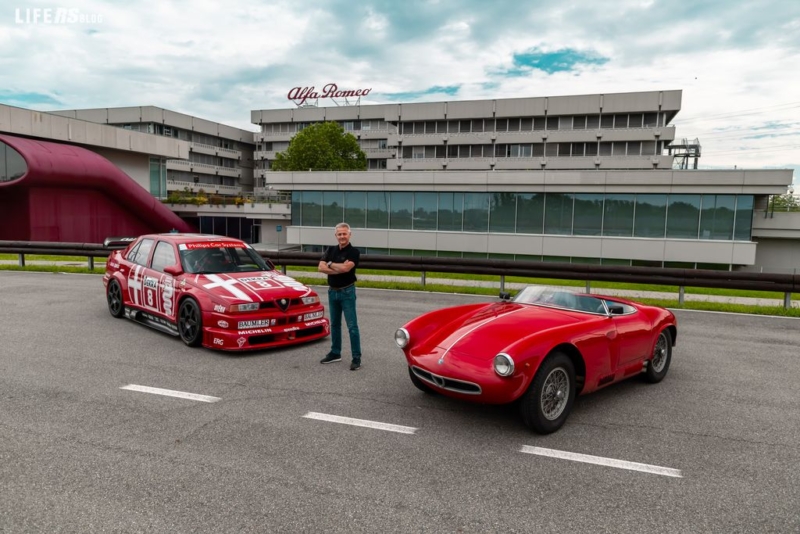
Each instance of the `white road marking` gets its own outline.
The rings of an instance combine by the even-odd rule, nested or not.
[[[681,470],[664,467],[595,456],[556,450],[524,445],[520,451],[524,453],[599,465],[643,472],[672,477],[683,478]]]
[[[174,397],[203,402],[213,403],[222,399],[216,397],[185,392],[171,390],[151,387],[131,384],[119,388],[121,389],[161,395]]]
[[[391,424],[372,421],[332,415],[313,412],[309,412],[302,417],[312,419],[351,425],[407,434],[414,434],[417,429],[413,427],[409,427]]]

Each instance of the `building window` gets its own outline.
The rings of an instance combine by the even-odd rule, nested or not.
[[[364,228],[366,225],[366,196],[365,192],[344,192],[344,217],[343,221],[348,223],[352,228]]]
[[[414,194],[414,210],[412,224],[414,230],[436,230],[437,226],[437,216],[438,212],[437,199],[437,194],[432,192],[418,192]]]
[[[16,180],[24,176],[28,169],[25,161],[19,153],[15,149],[0,141],[0,182],[7,182]]]
[[[413,197],[413,193],[407,192],[389,192],[390,202],[389,228],[393,230],[408,230],[412,229]]]
[[[603,217],[603,230],[602,235],[609,236],[629,237],[633,235],[635,196],[634,194],[606,194],[605,197]]]
[[[389,217],[388,210],[388,192],[367,192],[367,228],[383,229],[387,229]]]
[[[573,203],[573,194],[565,193],[547,193],[545,200],[545,219],[544,233],[558,235],[572,235]]]
[[[545,203],[545,194],[541,193],[521,193],[517,195],[517,216],[516,233],[535,234],[543,234],[544,207]]]
[[[701,200],[701,195],[681,194],[669,195],[667,211],[667,230],[666,237],[674,239],[698,239],[699,224]]]
[[[574,216],[573,235],[600,236],[603,224],[603,214],[604,194],[584,194],[574,194]]]
[[[750,195],[738,195],[736,203],[736,214],[734,224],[734,239],[740,241],[751,241],[751,236],[754,198]]]
[[[724,240],[732,240],[734,227],[734,215],[736,200],[736,195],[703,195],[702,200],[700,227],[699,235],[701,239]]]
[[[463,211],[463,193],[440,192],[438,200],[439,208],[439,225],[438,229],[441,231],[462,231]]]
[[[641,194],[636,196],[634,224],[634,237],[655,238],[665,238],[665,233],[666,221],[667,195],[663,194]]]
[[[516,229],[517,205],[517,196],[513,193],[490,193],[489,210],[489,232],[500,233],[514,233]]]
[[[488,232],[489,210],[489,193],[464,193],[464,215],[463,230],[473,232]]]
[[[344,203],[343,192],[335,191],[323,191],[322,216],[322,227],[334,227],[344,220]]]

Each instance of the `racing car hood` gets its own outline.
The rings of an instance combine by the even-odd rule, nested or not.
[[[202,274],[187,274],[182,277],[181,284],[189,284],[229,303],[236,303],[259,302],[281,298],[297,298],[311,294],[312,290],[306,286],[290,277],[274,270],[236,273]]]
[[[512,344],[528,336],[575,323],[581,320],[572,312],[540,306],[511,303],[497,303],[477,310],[441,328],[430,341],[434,343],[438,351],[450,352],[462,356],[489,360]]]

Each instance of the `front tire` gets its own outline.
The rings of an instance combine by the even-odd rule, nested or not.
[[[663,380],[667,373],[671,362],[672,344],[672,337],[668,329],[663,329],[656,341],[651,359],[647,363],[647,367],[644,373],[645,380],[651,383],[657,383]]]
[[[576,384],[574,366],[571,360],[565,354],[556,352],[547,357],[540,366],[531,384],[522,399],[520,407],[523,420],[528,427],[540,434],[548,434],[554,432],[563,426],[572,408],[576,392]]]
[[[414,374],[412,368],[409,366],[408,370],[411,381],[416,388],[427,394],[433,395],[437,393],[429,387],[418,377]]]
[[[178,323],[178,329],[181,339],[187,346],[194,347],[200,346],[202,342],[202,316],[199,306],[195,300],[188,298],[181,303],[179,310]]]
[[[110,314],[115,318],[121,318],[124,314],[125,308],[120,284],[115,278],[108,282],[107,295],[107,303]]]

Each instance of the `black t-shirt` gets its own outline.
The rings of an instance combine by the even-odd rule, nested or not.
[[[360,257],[360,251],[349,243],[344,248],[340,248],[338,244],[327,248],[321,259],[323,262],[343,263],[348,260],[352,261],[356,265],[349,272],[332,275],[328,275],[328,285],[333,288],[341,288],[351,285],[357,281],[356,272]]]

